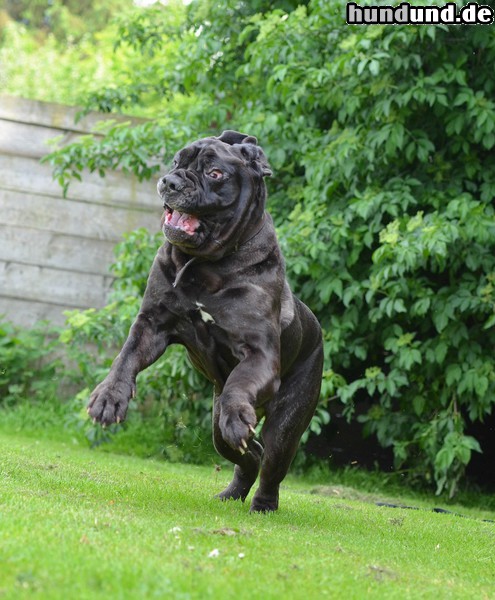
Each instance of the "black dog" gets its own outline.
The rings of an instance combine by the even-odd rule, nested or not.
[[[130,399],[136,394],[136,375],[160,357],[170,344],[178,343],[184,345],[194,366],[214,384],[213,439],[216,450],[236,465],[234,477],[229,486],[218,496],[222,499],[245,499],[256,479],[261,466],[260,484],[251,503],[251,511],[272,511],[278,508],[279,485],[285,476],[297,449],[301,436],[314,414],[320,390],[322,367],[322,339],[320,326],[311,311],[292,294],[285,278],[284,265],[271,218],[265,211],[266,190],[263,177],[272,174],[256,138],[232,131],[225,131],[221,136],[202,139],[181,150],[176,156],[171,171],[158,182],[158,191],[164,203],[163,231],[167,240],[158,252],[151,270],[142,306],[121,353],[117,356],[107,377],[92,393],[88,409],[90,416],[104,425],[124,420]],[[264,449],[254,438],[256,421],[265,418],[261,433]]]

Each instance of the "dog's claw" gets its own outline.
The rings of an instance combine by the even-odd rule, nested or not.
[[[121,421],[121,419],[118,415],[116,418],[116,422],[118,425]]]
[[[93,425],[96,425],[97,420],[95,419],[97,418],[93,418]]]
[[[256,431],[254,427],[251,425],[249,425],[249,427],[250,431],[254,434],[252,435],[256,435]]]
[[[240,446],[238,449],[242,456],[243,455],[245,454],[245,450]]]
[[[248,446],[245,440],[243,439],[242,438],[241,443],[243,448],[246,449],[248,448]]]

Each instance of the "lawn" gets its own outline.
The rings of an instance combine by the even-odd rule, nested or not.
[[[241,599],[318,598],[463,598],[493,598],[495,593],[495,524],[481,520],[495,517],[495,512],[457,505],[449,508],[463,513],[467,518],[429,511],[439,500],[404,495],[398,499],[329,481],[313,482],[289,477],[283,488],[279,513],[268,515],[248,514],[249,503],[219,502],[212,497],[230,478],[230,470],[179,465],[93,451],[74,444],[35,439],[1,432],[0,437],[0,598],[86,599],[191,598]],[[421,510],[378,507],[376,499],[418,505]]]

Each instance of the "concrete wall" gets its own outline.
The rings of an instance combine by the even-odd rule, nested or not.
[[[157,232],[160,226],[161,204],[156,192],[156,181],[140,183],[135,179],[118,172],[108,173],[105,178],[86,172],[82,182],[74,181],[69,188],[68,197],[64,200],[60,186],[53,180],[51,166],[40,164],[40,158],[52,150],[46,142],[58,136],[63,136],[63,143],[68,143],[91,131],[96,122],[105,119],[104,115],[91,114],[75,125],[76,108],[49,103],[31,101],[9,96],[0,96],[0,313],[15,323],[28,326],[40,319],[48,319],[57,324],[64,323],[63,310],[104,306],[111,282],[108,268],[113,259],[113,247],[121,238],[123,233],[143,226]]]

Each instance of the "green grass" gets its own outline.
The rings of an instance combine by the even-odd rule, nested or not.
[[[87,598],[211,598],[222,599],[321,598],[493,598],[495,587],[495,524],[481,521],[479,517],[494,518],[495,513],[470,506],[449,506],[471,518],[429,512],[377,507],[373,501],[389,499],[382,490],[371,492],[373,484],[357,489],[338,481],[320,481],[325,487],[290,477],[282,489],[280,512],[270,515],[248,514],[248,503],[221,503],[211,497],[230,479],[230,470],[180,465],[91,451],[73,444],[0,433],[0,598],[82,599]],[[436,504],[428,498],[404,494],[399,502],[429,508]]]

